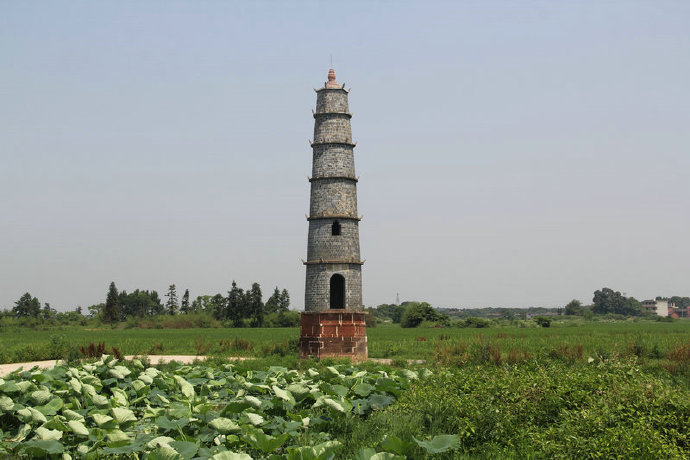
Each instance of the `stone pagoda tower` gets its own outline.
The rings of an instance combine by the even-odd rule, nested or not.
[[[342,84],[337,83],[334,70],[330,69],[325,86],[316,90],[317,96],[314,130],[312,176],[309,180],[311,185],[307,260],[303,262],[306,266],[305,310],[302,316],[301,325],[300,355],[320,357],[331,356],[367,359],[367,346],[365,316],[363,312],[360,250],[359,243],[359,219],[357,212],[356,178],[354,163],[354,144],[352,140],[348,102],[348,92]]]

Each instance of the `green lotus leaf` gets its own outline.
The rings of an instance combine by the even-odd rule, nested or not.
[[[148,449],[152,449],[163,446],[163,445],[168,446],[171,442],[175,441],[175,439],[171,437],[165,436],[158,436],[147,443],[146,446]]]
[[[288,440],[290,436],[285,433],[277,437],[267,435],[257,430],[257,431],[246,436],[247,441],[256,449],[265,453],[269,453],[273,452],[284,444]]]
[[[370,405],[374,409],[381,410],[391,405],[396,399],[388,395],[376,394],[371,394],[367,399]]]
[[[106,433],[106,436],[108,440],[112,442],[129,441],[130,439],[128,435],[122,431],[118,429],[114,429]]]
[[[24,393],[22,394],[27,393],[30,388],[35,387],[32,382],[26,381],[19,381],[21,382],[16,382],[16,388],[17,386],[19,392]]]
[[[169,442],[169,446],[176,450],[183,458],[187,460],[191,459],[195,456],[197,452],[199,447],[197,443],[189,441],[176,441]]]
[[[121,405],[122,406],[127,406],[129,405],[127,395],[124,390],[123,390],[119,388],[111,388],[111,391],[113,395],[113,400],[117,402],[117,404]]]
[[[113,368],[108,370],[108,374],[111,375],[116,378],[121,380],[131,374],[130,370],[123,366],[114,366]]]
[[[47,421],[46,417],[39,411],[31,407],[28,407],[24,409],[29,412],[28,413],[28,418],[32,421],[38,423],[46,423]],[[22,411],[17,411],[17,413],[21,415],[25,415],[27,413]]]
[[[75,420],[83,422],[85,421],[85,418],[80,414],[72,410],[68,409],[63,409],[62,414],[67,420]]]
[[[304,398],[309,394],[310,390],[306,385],[299,383],[294,383],[287,386],[286,389],[292,394],[295,399],[300,400]]]
[[[14,403],[12,399],[7,396],[0,396],[0,411],[4,412],[8,412],[14,409]]]
[[[7,441],[14,442],[20,442],[24,440],[31,432],[32,430],[31,425],[27,424],[23,424],[18,430],[17,433],[14,437],[7,439]]]
[[[415,438],[412,439],[421,447],[425,449],[428,453],[433,454],[445,452],[450,450],[454,450],[460,447],[460,438],[456,435],[438,435],[428,441],[421,441]]]
[[[61,454],[64,450],[64,446],[56,440],[44,440],[34,439],[24,443],[24,452],[30,456],[41,458],[51,455]]]
[[[91,416],[95,422],[99,427],[102,427],[108,423],[114,420],[113,417],[107,415],[96,413],[95,413],[91,415]]]
[[[140,380],[134,380],[131,385],[134,390],[138,393],[139,393],[144,389],[148,387],[149,386],[142,381]]]
[[[52,397],[51,393],[47,390],[39,390],[31,393],[30,397],[33,402],[38,405],[42,405],[49,401]]]
[[[79,394],[83,393],[82,392],[82,385],[80,381],[75,378],[71,378],[68,382],[69,385],[73,391]]]
[[[101,407],[109,405],[109,403],[108,399],[104,396],[97,394],[95,394],[91,396],[91,398],[92,402],[96,405]]]
[[[375,387],[369,384],[365,383],[357,383],[352,389],[354,393],[360,396],[365,397],[369,395],[375,388]]]
[[[20,392],[20,387],[15,382],[11,381],[3,382],[0,386],[0,390],[4,393],[10,394]]]
[[[250,423],[251,423],[256,426],[261,425],[265,421],[263,417],[260,415],[255,413],[249,412],[247,412],[243,414],[249,419]]]
[[[175,375],[174,378],[178,384],[183,395],[187,397],[187,399],[193,399],[195,395],[194,387],[186,380],[182,376]]]
[[[376,453],[375,449],[369,448],[362,448],[353,459],[358,460],[405,460],[406,457],[387,452],[382,452]]]
[[[116,421],[121,425],[125,424],[129,422],[133,422],[137,420],[132,410],[124,408],[111,408],[111,412]]]
[[[252,407],[259,408],[261,407],[261,401],[259,398],[249,395],[248,395],[244,397],[244,400],[248,402]]]
[[[150,452],[147,456],[147,460],[182,460],[183,456],[170,446],[166,445],[163,445]]]
[[[209,423],[209,426],[214,429],[223,434],[241,431],[241,427],[234,421],[230,419],[222,417],[220,417],[213,420]]]
[[[340,385],[331,385],[330,387],[331,393],[332,395],[336,395],[341,397],[345,397],[346,396],[348,392],[348,388],[344,386]]]
[[[62,399],[58,398],[54,398],[46,404],[42,406],[37,406],[36,409],[45,415],[50,416],[55,415],[64,405]]]
[[[64,423],[65,417],[61,416],[54,416],[46,423],[41,425],[47,429],[58,430],[63,432],[70,431],[69,427]]]
[[[414,444],[408,441],[403,440],[393,435],[387,435],[381,443],[381,447],[387,451],[393,452],[400,455],[407,455],[411,450],[415,448]]]
[[[284,390],[273,384],[272,388],[277,397],[286,401],[289,402],[294,405],[296,403],[295,399],[292,395],[288,390]]]
[[[62,431],[49,429],[43,426],[36,428],[35,432],[40,439],[47,440],[60,440],[63,435]]]
[[[71,420],[66,423],[69,427],[76,435],[89,437],[89,432],[85,425],[80,421],[76,420]]]

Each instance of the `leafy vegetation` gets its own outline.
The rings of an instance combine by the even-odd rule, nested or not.
[[[390,406],[412,381],[428,375],[429,371],[391,370],[378,369],[370,372],[349,366],[323,366],[300,371],[274,366],[260,370],[245,369],[233,364],[182,366],[173,365],[164,370],[148,367],[141,361],[120,362],[109,355],[96,362],[72,367],[64,365],[45,371],[33,370],[15,373],[0,380],[0,455],[45,456],[66,453],[78,458],[102,458],[106,456],[120,456],[179,459],[202,458],[330,458],[344,443],[336,439],[333,421],[342,417],[361,418]],[[419,444],[430,452],[440,451],[447,444],[441,438]]]

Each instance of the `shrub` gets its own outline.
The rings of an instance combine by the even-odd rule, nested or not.
[[[233,340],[219,340],[219,352],[233,352],[237,351],[248,352],[254,350],[254,344],[251,342],[237,337]]]
[[[200,336],[197,336],[194,341],[194,345],[197,355],[205,355],[208,351],[210,347],[210,344],[207,344],[204,337]]]
[[[491,321],[487,319],[476,317],[469,317],[460,322],[463,324],[458,324],[459,327],[472,328],[487,328],[491,326]]]
[[[401,318],[401,327],[406,328],[410,328],[417,327],[424,321],[437,322],[441,320],[444,315],[440,315],[431,305],[425,302],[410,302],[407,306]]]
[[[264,346],[262,350],[262,356],[267,357],[265,356],[277,355],[282,357],[291,354],[296,354],[299,350],[299,338],[294,338],[288,340],[270,345]]]
[[[551,318],[544,316],[535,316],[534,321],[541,327],[550,327],[550,326],[552,322],[552,318]]]

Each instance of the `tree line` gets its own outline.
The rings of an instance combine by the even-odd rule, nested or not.
[[[0,317],[5,316],[12,317],[22,320],[43,322],[57,320],[61,323],[74,322],[82,322],[89,318],[107,323],[113,324],[131,319],[198,314],[207,315],[231,327],[263,327],[268,325],[283,327],[290,327],[298,325],[298,313],[289,311],[290,297],[286,289],[281,290],[276,286],[272,294],[264,304],[262,291],[259,283],[253,283],[249,289],[244,290],[234,281],[226,296],[219,294],[198,296],[191,301],[188,288],[178,297],[176,284],[171,284],[162,299],[156,290],[143,290],[137,289],[129,293],[124,290],[119,291],[114,282],[110,283],[106,296],[105,302],[89,306],[85,317],[81,307],[77,307],[74,311],[62,313],[55,310],[47,303],[42,307],[40,301],[29,293],[25,293],[15,303],[13,309],[0,312]]]
[[[95,315],[101,315],[105,322],[112,323],[125,320],[129,317],[141,317],[159,315],[181,315],[197,313],[207,313],[217,320],[230,322],[233,327],[264,327],[265,317],[272,314],[284,315],[289,311],[290,297],[287,290],[276,287],[273,293],[264,304],[260,284],[255,282],[245,292],[234,280],[226,297],[221,294],[199,296],[190,303],[190,292],[187,288],[179,301],[175,283],[170,285],[165,296],[166,300],[164,304],[156,291],[144,291],[136,290],[129,294],[124,290],[119,292],[114,282],[110,284],[105,303],[93,307]]]

